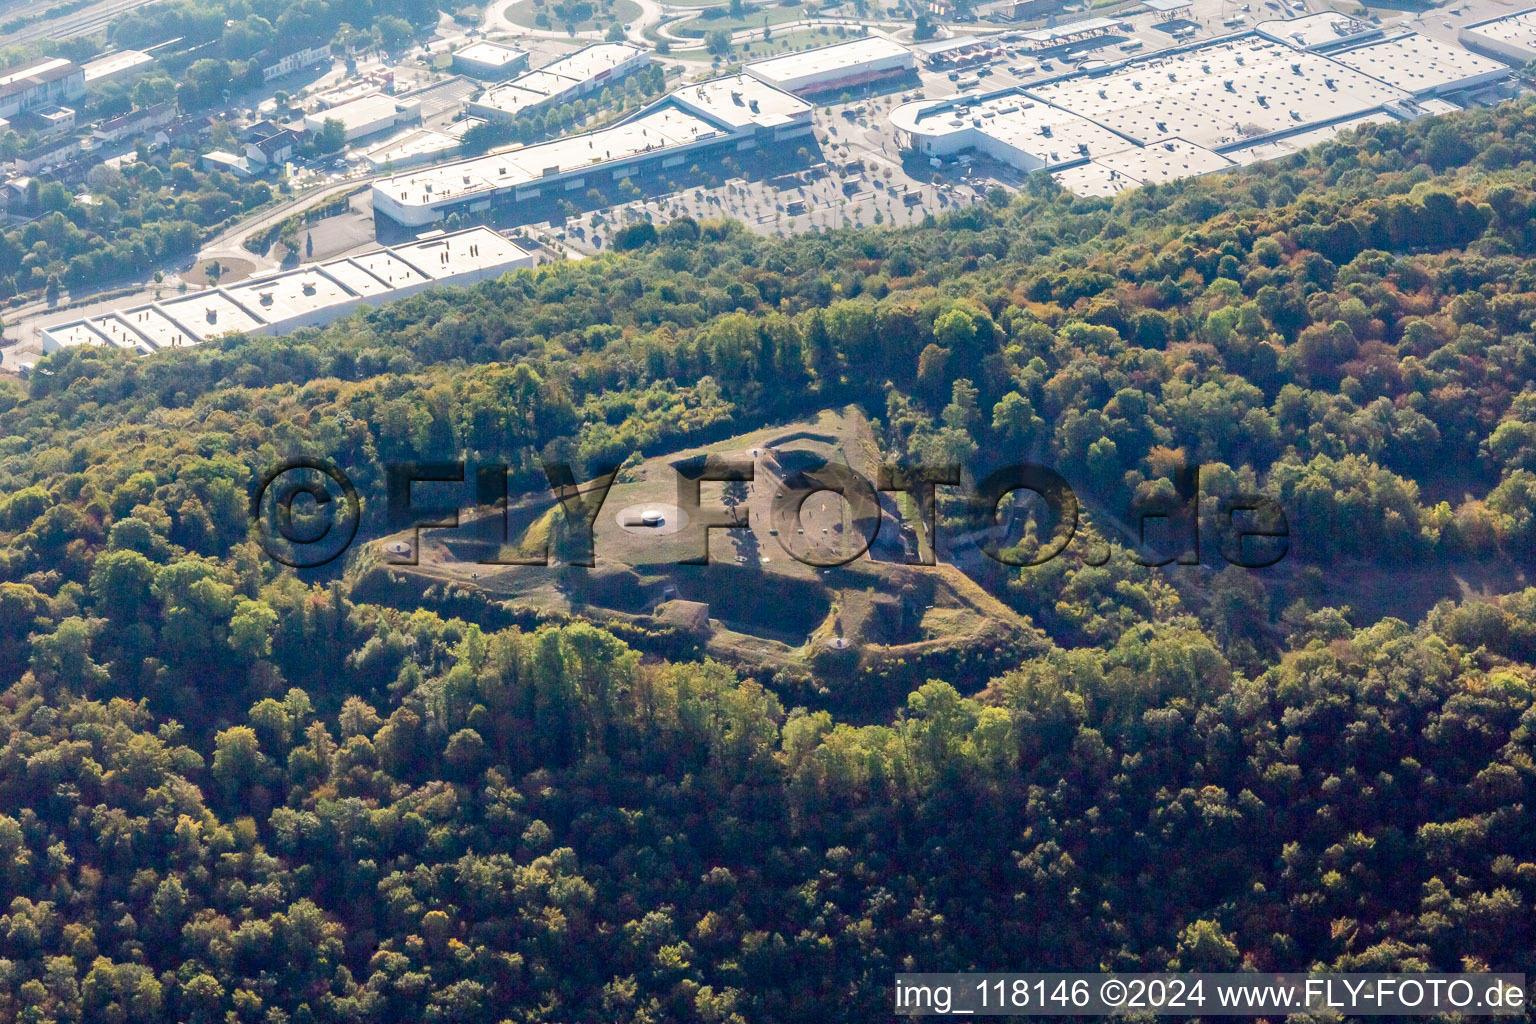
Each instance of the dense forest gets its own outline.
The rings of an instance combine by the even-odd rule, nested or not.
[[[285,339],[234,339],[136,361],[110,351],[66,350],[0,393],[0,879],[0,1020],[59,1021],[773,1022],[883,1019],[895,970],[1161,969],[1535,970],[1536,839],[1524,802],[1536,764],[1536,592],[1523,579],[1536,551],[1536,103],[1410,123],[1371,126],[1279,163],[1097,199],[1072,198],[1047,180],[911,230],[843,230],[778,240],[686,217],[628,237],[633,249],[413,298]],[[402,607],[363,601],[352,564],[301,576],[270,562],[249,538],[245,489],[283,455],[320,452],[344,465],[365,494],[365,532],[381,532],[382,465],[391,459],[504,458],[520,490],[540,487],[540,456],[589,465],[673,450],[849,402],[864,407],[890,460],[961,461],[972,474],[1026,454],[1066,475],[1107,537],[1113,511],[1164,486],[1173,467],[1199,462],[1215,484],[1271,494],[1291,519],[1292,553],[1272,571],[1058,561],[1012,572],[995,590],[1039,628],[1039,644],[995,678],[957,672],[851,716],[735,666],[655,656],[586,621],[505,623],[482,599]],[[1462,565],[1467,593],[1406,615],[1416,571]],[[1339,601],[1341,575],[1371,579],[1396,602]]]

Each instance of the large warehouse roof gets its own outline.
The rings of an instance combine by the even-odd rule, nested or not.
[[[325,323],[351,309],[400,297],[434,282],[449,283],[477,280],[501,270],[533,265],[532,253],[489,229],[479,227],[363,254],[254,278],[234,284],[45,328],[42,333],[46,351],[82,344],[107,344],[142,352],[193,345],[229,333],[269,333]]]
[[[1026,170],[1048,169],[1065,186],[1083,194],[1110,195],[1136,184],[1164,181],[1205,173],[1289,150],[1270,141],[1328,136],[1339,126],[1355,125],[1440,102],[1426,97],[1443,89],[1476,87],[1509,73],[1503,64],[1413,33],[1321,54],[1309,49],[1310,37],[1304,32],[1289,46],[1270,35],[1250,33],[1150,55],[981,98],[908,103],[893,110],[890,121],[907,143],[932,156],[948,156],[970,148]],[[1277,24],[1329,29],[1338,22],[1306,18]]]
[[[1448,88],[1467,88],[1507,76],[1509,68],[1503,63],[1417,33],[1410,33],[1399,37],[1367,44],[1332,54],[1332,59],[1416,95]]]
[[[1179,136],[1212,150],[1239,143],[1247,138],[1272,134],[1350,116],[1405,97],[1401,91],[1326,58],[1251,35],[1128,62],[1107,74],[1073,77],[1032,87],[1031,93],[1145,144]]]
[[[1255,26],[1255,31],[1268,38],[1300,48],[1322,50],[1343,45],[1373,35],[1380,35],[1382,30],[1366,22],[1332,11],[1327,11],[1292,19],[1263,21]]]
[[[528,57],[527,51],[513,47],[482,40],[473,43],[454,52],[452,57],[488,67],[500,67],[520,61]]]
[[[528,147],[415,171],[376,183],[374,193],[402,206],[425,206],[537,183],[540,179],[599,164],[619,162],[663,149],[727,136],[731,132],[753,126],[771,128],[808,115],[810,108],[804,101],[750,77],[739,75],[682,88],[634,118],[590,133],[568,136]]]
[[[750,63],[743,69],[755,77],[778,84],[793,83],[813,76],[830,75],[848,71],[864,64],[896,58],[911,58],[911,53],[905,46],[880,36],[871,36],[809,50],[773,57]]]
[[[601,43],[588,46],[540,68],[526,73],[501,85],[493,87],[475,101],[476,105],[512,118],[580,88],[601,76],[612,72],[629,62],[648,55],[648,51],[632,43]]]
[[[1506,55],[1513,59],[1532,59],[1536,54],[1536,9],[1530,9],[1469,26],[1460,32],[1461,39],[1471,45],[1482,45],[1501,55]]]

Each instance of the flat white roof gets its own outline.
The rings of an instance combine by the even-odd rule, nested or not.
[[[52,336],[62,347],[73,347],[83,345],[92,345],[113,344],[106,335],[102,334],[85,322],[76,322],[49,329]]]
[[[371,297],[391,290],[391,285],[349,259],[344,258],[318,265],[327,276],[337,281],[354,294],[363,297]]]
[[[472,194],[534,183],[547,174],[559,174],[586,166],[635,157],[659,148],[723,134],[719,129],[704,120],[674,108],[662,108],[625,123],[583,135],[575,135],[511,151],[408,172],[377,183],[374,187],[390,198],[408,205],[421,205],[462,198]]]
[[[95,60],[83,65],[85,80],[89,81],[117,74],[142,65],[152,63],[153,59],[149,54],[136,50],[122,50]]]
[[[1355,36],[1380,31],[1369,24],[1334,11],[1326,11],[1291,19],[1266,20],[1257,24],[1255,30],[1266,37],[1304,49],[1342,43]]]
[[[501,67],[529,56],[526,51],[505,45],[487,41],[478,41],[454,52],[452,56],[490,66]]]
[[[753,125],[768,127],[783,125],[809,114],[812,107],[804,100],[743,73],[694,85],[681,87],[670,95],[675,102],[698,113],[737,128]]]
[[[807,102],[743,74],[683,88],[635,118],[594,132],[564,137],[527,147],[404,173],[376,183],[374,187],[385,198],[406,205],[424,205],[462,199],[469,195],[537,183],[541,178],[638,157],[660,149],[718,138],[751,125],[772,127],[808,116],[811,109]]]
[[[349,130],[359,126],[363,126],[394,117],[403,102],[395,97],[380,94],[371,94],[305,116],[305,122],[323,125],[324,121],[333,119],[341,121]]]
[[[648,54],[648,50],[636,44],[625,42],[594,43],[539,69],[546,72],[559,75],[577,81],[584,81],[617,67],[629,60]]]
[[[1074,112],[1056,107],[1018,91],[1008,91],[980,101],[959,104],[940,102],[912,111],[900,107],[892,116],[898,127],[937,137],[969,132],[985,137],[1041,161],[1048,167],[1092,158],[1129,147],[1133,142]]]
[[[128,327],[142,335],[156,348],[169,348],[195,345],[201,340],[198,335],[189,333],[189,330],[168,319],[152,306],[144,306],[121,312],[118,316]]]
[[[1298,134],[1270,140],[1237,149],[1228,150],[1224,155],[1238,164],[1247,165],[1296,153],[1333,138],[1342,132],[1371,124],[1396,123],[1398,119],[1382,111],[1377,111],[1330,125],[1315,128]]]
[[[221,290],[211,289],[159,303],[152,303],[43,328],[46,337],[59,345],[112,344],[141,351],[187,346],[235,331],[249,332],[284,324],[304,314],[364,299],[387,301],[396,292],[471,273],[529,263],[530,251],[487,228],[477,227],[396,247],[400,255],[385,249],[244,281]]]
[[[1143,0],[1144,6],[1156,12],[1164,13],[1188,8],[1192,6],[1192,0]]]
[[[418,157],[448,152],[457,148],[461,143],[461,138],[426,129],[422,129],[389,139],[363,151],[363,155],[376,165],[382,165],[391,161],[402,162]]]
[[[528,256],[529,252],[493,231],[485,230],[444,235],[392,248],[399,256],[436,280],[469,272],[491,269]]]
[[[69,60],[62,58],[51,58],[34,64],[22,67],[0,76],[0,89],[39,75],[65,68],[71,64]]]
[[[352,257],[349,262],[367,272],[390,288],[395,289],[404,288],[422,284],[430,280],[425,274],[395,256],[387,250],[377,250]]]
[[[1528,48],[1536,48],[1536,8],[1504,16],[1468,27],[1462,32],[1475,36],[1480,36],[1492,41]]]
[[[224,289],[231,298],[255,312],[268,323],[281,323],[322,308],[347,302],[356,298],[336,282],[314,268],[302,268],[285,273],[245,282]]]
[[[205,340],[232,332],[247,332],[261,328],[265,322],[246,311],[218,291],[209,290],[192,294],[159,303],[160,309]]]
[[[1417,33],[1411,33],[1397,38],[1366,44],[1333,54],[1332,59],[1414,94],[1448,87],[1464,81],[1487,81],[1486,77],[1507,74],[1510,68],[1502,62],[1474,54],[1458,46],[1451,45]]]
[[[138,348],[147,346],[144,338],[130,327],[125,321],[115,314],[105,314],[86,319],[83,323],[96,333],[106,338],[108,342],[119,347]]]
[[[744,69],[756,76],[776,82],[792,81],[822,73],[852,68],[865,63],[910,55],[910,51],[905,46],[880,36],[870,36],[813,49],[769,58],[748,64]]]
[[[649,51],[630,43],[598,43],[586,47],[542,67],[487,90],[476,102],[513,116],[522,110],[535,106],[577,88],[583,84],[636,58],[647,55]]]
[[[1138,187],[1142,182],[1114,170],[1096,161],[1081,164],[1052,172],[1052,177],[1067,190],[1082,196],[1111,196],[1125,190]]]
[[[1171,181],[1233,167],[1233,161],[1178,137],[1144,147],[1136,147],[1097,157],[1095,161],[1108,169],[1133,178],[1142,183]]]
[[[1121,65],[1105,75],[1073,77],[1028,88],[1030,94],[1072,111],[1145,144],[1178,137],[1215,151],[1250,139],[1350,117],[1408,97],[1405,92],[1317,54],[1298,50],[1252,34],[1171,53],[1153,54]]]

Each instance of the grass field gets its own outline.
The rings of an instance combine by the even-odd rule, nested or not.
[[[739,44],[732,47],[727,63],[743,62],[783,53],[826,45],[840,40],[832,30],[821,27],[813,29],[801,29],[781,34],[775,34],[767,42],[756,40],[749,44]],[[714,56],[704,48],[685,51],[674,50],[672,56],[678,59],[690,60],[711,60]]]
[[[798,21],[804,17],[804,11],[799,7],[773,7],[750,10],[741,18],[724,17],[716,18],[692,18],[673,27],[675,35],[702,37],[709,32],[719,30],[734,32],[746,29],[760,29],[766,24],[770,26]]]
[[[506,8],[506,16],[516,24],[529,28],[566,29],[579,32],[605,28],[612,23],[626,24],[638,17],[643,11],[633,0],[565,0],[561,2],[546,0],[519,0]],[[547,15],[548,26],[537,23],[539,14]]]

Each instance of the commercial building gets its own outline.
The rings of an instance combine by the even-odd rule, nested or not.
[[[1025,171],[1049,170],[1068,188],[1088,194],[1110,194],[1133,185],[1205,173],[1245,161],[1267,143],[1371,117],[1413,117],[1422,114],[1421,101],[1440,93],[1480,87],[1509,74],[1506,67],[1446,44],[1412,33],[1320,54],[1305,31],[1289,45],[1268,34],[1250,33],[1168,51],[985,96],[909,103],[895,109],[890,117],[904,145],[938,158],[973,150]]]
[[[536,145],[417,171],[374,183],[372,194],[373,211],[405,226],[428,225],[456,210],[482,211],[564,193],[686,163],[701,152],[726,148],[735,151],[769,148],[812,133],[811,106],[803,100],[744,74],[681,88],[613,126]]]
[[[497,81],[528,71],[530,58],[527,52],[517,48],[487,41],[473,43],[454,52],[452,56],[454,70],[480,78]]]
[[[153,59],[149,54],[136,50],[122,50],[101,57],[83,65],[84,82],[87,86],[100,85],[110,82],[126,83],[138,77],[148,70],[153,63]]]
[[[916,67],[916,57],[907,47],[880,36],[870,36],[832,45],[770,58],[746,64],[743,69],[745,73],[782,90],[800,95],[850,88],[913,71]]]
[[[1418,97],[1435,95],[1443,92],[1473,90],[1507,77],[1510,69],[1501,62],[1421,34],[1412,33],[1331,53],[1331,59]]]
[[[601,43],[588,46],[550,64],[490,89],[469,103],[469,113],[487,119],[511,120],[555,107],[603,88],[628,75],[648,67],[651,59],[649,50],[630,43]]]
[[[441,132],[423,129],[388,139],[366,150],[361,154],[372,172],[396,172],[453,155],[461,146],[461,138]]]
[[[268,82],[306,68],[327,64],[333,59],[329,42],[319,46],[300,49],[263,66],[263,80]]]
[[[467,285],[536,263],[534,252],[490,230],[478,227],[271,275],[43,328],[40,335],[45,353],[80,344],[110,345],[146,354],[159,350],[194,345],[230,333],[276,335],[304,327],[322,326],[363,306],[379,305],[435,285]]]
[[[1465,27],[1458,34],[1459,41],[1467,47],[1517,66],[1522,66],[1536,59],[1536,9],[1531,9]]]
[[[61,58],[54,58],[0,75],[0,117],[9,118],[43,108],[54,106],[82,96],[85,91],[85,78],[83,69],[71,61]]]
[[[1267,38],[1300,49],[1323,52],[1382,36],[1382,29],[1369,23],[1332,11],[1328,11],[1292,19],[1262,21],[1255,26],[1255,31]]]
[[[357,99],[305,116],[304,123],[309,132],[323,131],[326,120],[340,120],[344,127],[346,141],[350,142],[393,128],[398,125],[420,120],[420,105],[414,101],[377,94]]]

